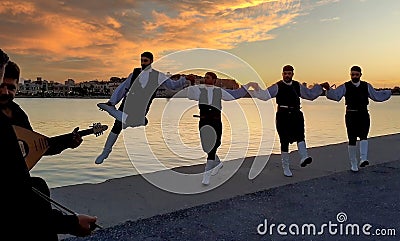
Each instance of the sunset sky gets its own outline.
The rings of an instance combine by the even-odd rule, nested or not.
[[[352,65],[360,65],[363,70],[363,79],[370,82],[375,87],[389,87],[400,86],[400,0],[394,0],[242,0],[220,0],[216,1],[186,0],[181,1],[165,0],[148,0],[144,1],[126,0],[36,0],[32,1],[16,0],[1,0],[0,5],[0,47],[22,68],[22,79],[35,79],[40,76],[47,80],[63,82],[70,77],[78,82],[96,79],[107,80],[113,76],[126,77],[133,68],[140,65],[140,53],[144,51],[152,51],[157,59],[176,51],[194,48],[204,48],[222,50],[233,54],[247,62],[260,76],[267,86],[281,78],[282,65],[291,64],[295,67],[295,79],[308,84],[326,81],[339,84],[349,79],[349,70]]]

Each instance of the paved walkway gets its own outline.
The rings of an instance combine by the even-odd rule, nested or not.
[[[343,240],[400,240],[400,160],[368,167],[357,173],[346,171],[294,184],[287,185],[195,207],[136,221],[129,221],[123,224],[97,231],[90,238],[70,238],[64,240],[100,240],[104,241],[113,240],[330,240],[334,241]],[[303,224],[315,224],[317,234],[313,236],[313,230],[307,228],[302,231]],[[279,235],[277,226],[285,223],[287,235]],[[288,231],[291,224],[292,231],[296,233],[296,226],[299,227],[299,235],[293,235]],[[392,234],[387,236],[376,236],[378,232]],[[369,236],[362,231],[363,226],[368,229]],[[259,226],[267,220],[268,229],[265,231],[265,225]],[[328,226],[323,229],[323,234],[318,235],[324,224]],[[261,233],[267,232],[263,235],[258,234],[257,227]],[[360,227],[358,236],[357,231],[356,226]],[[346,215],[348,221],[338,222],[344,220]],[[340,229],[341,225],[343,227],[342,236]]]
[[[147,178],[152,178],[174,187],[190,188],[205,192],[196,194],[186,195],[169,192],[152,185],[142,175],[138,175],[114,179],[98,184],[82,184],[52,189],[52,195],[53,199],[79,213],[87,213],[99,217],[98,223],[104,227],[110,227],[121,224],[127,221],[134,221],[214,202],[269,189],[297,183],[349,170],[350,166],[348,159],[346,142],[333,145],[310,148],[309,153],[314,159],[313,163],[305,168],[299,167],[299,157],[297,151],[290,154],[292,160],[291,167],[294,177],[288,178],[283,176],[279,155],[263,156],[259,159],[269,158],[268,164],[255,179],[249,180],[249,172],[254,162],[254,157],[247,157],[238,170],[234,169],[241,163],[237,160],[225,161],[223,167],[217,175],[212,177],[210,187],[216,187],[209,191],[201,185],[201,174],[194,178],[190,178],[183,181],[173,181],[169,172],[164,171],[143,175]],[[400,160],[400,153],[398,149],[400,145],[400,133],[369,139],[369,159],[372,165],[393,161]],[[201,173],[204,169],[204,164],[177,168],[176,171],[184,173]],[[102,167],[96,166],[100,173]],[[322,194],[329,190],[322,190]],[[375,179],[381,176],[376,175]]]

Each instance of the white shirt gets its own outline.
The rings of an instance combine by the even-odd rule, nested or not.
[[[373,101],[380,102],[387,100],[391,97],[391,90],[385,90],[377,91],[373,88],[371,84],[367,83],[368,87],[368,92],[369,98],[373,100]],[[342,84],[335,89],[331,89],[326,92],[326,97],[329,99],[334,100],[339,102],[341,99],[346,93],[346,88],[345,84]],[[357,87],[360,85],[360,82],[355,83],[351,83]]]
[[[319,97],[323,92],[323,88],[318,84],[316,84],[310,89],[301,84],[300,85],[300,97],[304,99],[311,100],[313,100]],[[260,89],[260,90],[254,92],[253,96],[257,97],[258,99],[266,101],[277,96],[278,92],[278,84],[274,84],[264,90]],[[286,81],[281,81],[287,85],[292,85],[292,81],[289,83],[284,82]]]
[[[212,106],[213,94],[213,90],[216,88],[220,88],[215,86],[207,85],[201,84],[203,85],[197,85],[188,87],[187,95],[188,99],[198,101],[201,93],[200,88],[204,88],[207,90],[208,104]],[[248,89],[247,85],[243,85],[241,88],[233,90],[227,89],[221,89],[222,95],[222,100],[229,101],[237,99],[244,97],[247,93],[247,89]]]
[[[113,93],[109,100],[109,101],[112,105],[116,105],[118,103],[125,97],[129,90],[132,77],[132,72],[125,81],[119,85]],[[161,85],[165,86],[166,88],[176,90],[174,89],[180,88],[185,86],[187,81],[185,77],[180,77],[180,79],[176,81],[174,81],[170,79],[164,74],[160,72],[159,71],[158,80],[158,84]],[[149,75],[153,70],[151,66],[149,66],[149,67],[142,71],[139,76],[137,81],[141,84],[142,88],[146,87],[148,83],[149,79]]]

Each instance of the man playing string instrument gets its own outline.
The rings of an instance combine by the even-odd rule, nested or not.
[[[32,130],[30,123],[26,114],[13,100],[17,90],[20,70],[17,64],[8,60],[8,57],[6,63],[1,63],[1,65],[6,64],[4,74],[4,78],[0,78],[0,134],[6,141],[2,141],[0,146],[1,150],[2,170],[1,176],[2,190],[7,196],[3,195],[4,207],[6,211],[2,217],[5,221],[6,225],[2,225],[2,233],[14,233],[16,239],[29,240],[58,240],[58,234],[70,234],[78,236],[86,236],[90,234],[97,219],[96,217],[81,214],[67,215],[63,214],[60,210],[52,209],[50,202],[33,191],[37,190],[49,198],[50,190],[45,181],[39,177],[31,177],[17,141],[12,125],[17,125]],[[49,149],[46,155],[57,154],[67,148],[74,148],[80,145],[82,141],[81,137],[74,133],[68,142],[62,143],[58,143]],[[0,49],[0,55],[4,57],[5,55]]]

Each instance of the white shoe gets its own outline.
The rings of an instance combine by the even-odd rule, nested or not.
[[[102,111],[106,111],[108,112],[112,111],[116,109],[115,106],[106,104],[107,103],[98,103],[97,105]]]
[[[112,150],[113,145],[116,143],[117,139],[119,134],[118,134],[111,132],[110,132],[106,140],[102,153],[96,158],[95,163],[96,164],[102,164],[105,159],[107,159]]]
[[[305,167],[312,162],[312,159],[308,154],[305,141],[302,141],[297,143],[298,148],[298,152],[299,152],[301,158],[300,165],[301,167]]]
[[[350,146],[349,144],[348,149],[349,156],[351,167],[351,171],[356,172],[358,172],[359,171],[358,166],[358,161],[356,156],[357,152],[356,146]]]
[[[362,160],[360,163],[360,167],[365,167],[369,165],[369,161],[367,160]]]
[[[202,184],[205,185],[209,185],[211,176],[211,170],[209,171],[205,171],[203,175],[203,177]]]
[[[288,177],[292,177],[293,175],[289,167],[290,166],[284,166],[283,168],[284,176]]]
[[[284,176],[288,177],[292,177],[293,175],[289,167],[290,166],[290,162],[289,153],[287,152],[281,152],[282,167],[283,169]]]
[[[111,150],[109,151],[104,151],[96,158],[95,163],[96,164],[101,164],[103,163],[105,159],[107,159],[111,151]]]
[[[350,167],[351,171],[356,172],[358,172],[359,171],[358,166],[358,160],[356,159],[352,159],[351,161],[350,159],[351,169]]]
[[[351,171],[356,172],[358,172],[359,171],[358,166],[359,165],[351,163]]]
[[[368,156],[368,140],[361,140],[360,143],[360,167],[364,167],[368,165],[369,165]]]
[[[213,176],[218,174],[219,170],[223,167],[223,163],[221,161],[219,164],[212,169],[211,175]]]
[[[312,157],[308,156],[309,157],[303,158],[300,162],[300,166],[302,167],[306,167],[307,165],[312,163]]]
[[[108,114],[115,118],[117,120],[123,123],[126,123],[127,115],[127,114],[121,111],[116,109],[115,106],[109,105],[105,103],[98,103],[97,106],[102,110],[108,112]]]

